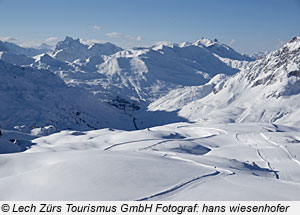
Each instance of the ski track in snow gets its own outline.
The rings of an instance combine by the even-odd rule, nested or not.
[[[190,163],[192,163],[198,166],[206,167],[207,169],[207,167],[215,170],[218,172],[223,173],[228,175],[232,175],[236,173],[234,172],[233,172],[227,169],[221,168],[217,166],[210,165],[201,163],[190,159],[179,157],[181,156],[169,156],[170,158],[184,161]]]
[[[219,134],[213,134],[201,137],[193,138],[194,137],[183,139],[179,139],[182,141],[192,141],[197,140],[214,137],[215,136],[223,134],[228,134],[225,130],[216,128],[205,128],[207,127],[201,129],[210,130],[214,130],[219,131]],[[147,141],[156,140],[154,139],[144,139],[146,140],[129,141],[121,143],[114,144],[105,148],[104,150],[106,151],[119,146],[128,144],[140,142]],[[161,141],[152,145],[145,147],[139,150],[145,150],[161,144],[168,142],[174,141],[178,141],[178,139],[171,139],[165,140],[161,139]],[[199,127],[200,129],[202,128],[200,127]],[[179,125],[178,128],[180,127]],[[180,126],[183,127],[185,126]],[[157,140],[159,140],[158,138]]]
[[[176,140],[165,140],[161,141],[152,145],[145,147],[139,150],[141,151],[142,150],[146,150],[151,148],[162,144],[167,142],[178,141]]]
[[[199,166],[207,168],[210,168],[216,172],[210,174],[199,176],[193,179],[192,179],[180,184],[178,184],[171,188],[161,192],[154,194],[150,196],[139,199],[136,201],[143,201],[148,200],[166,195],[174,192],[180,190],[180,189],[198,181],[205,178],[219,175],[220,174],[228,175],[233,175],[236,173],[229,170],[215,166],[200,163],[193,160],[192,160],[178,156],[169,156],[167,155],[168,158],[179,160]],[[213,134],[197,138],[180,139],[180,141],[184,141],[188,142],[191,141],[204,139],[214,137],[218,135],[224,134],[228,134],[229,133],[222,129],[210,128],[206,128],[204,129],[220,131],[219,132],[219,134]],[[149,146],[139,149],[139,151],[144,150],[146,150],[159,145],[163,144],[167,142],[175,142],[179,140],[177,139],[167,139],[169,140],[165,140],[159,141],[159,142]],[[104,149],[105,150],[109,150],[118,146],[132,143],[154,140],[152,139],[148,139],[150,140],[130,141],[126,142],[117,144],[115,144]],[[157,151],[161,153],[163,151]],[[156,151],[153,152],[156,153]]]
[[[194,165],[212,169],[216,171],[215,172],[210,174],[203,175],[187,181],[183,183],[176,185],[173,187],[164,191],[154,194],[150,196],[146,197],[136,200],[137,201],[143,201],[157,199],[158,197],[162,197],[166,195],[170,195],[172,193],[177,192],[181,189],[187,186],[193,184],[191,183],[203,182],[202,179],[219,175],[229,176],[235,174],[235,172],[230,171],[230,170],[206,164],[201,163],[190,159],[184,158],[181,157],[177,155],[169,156],[166,154],[167,155],[163,157],[168,157],[172,159],[180,160],[185,162],[194,164]],[[175,139],[176,140],[168,140],[162,141],[142,149],[140,150],[145,150],[150,148],[167,142],[174,141],[179,141]],[[193,138],[182,140],[183,141],[191,141],[196,140],[213,137],[217,135],[215,134],[211,135],[210,135],[198,138]],[[208,128],[211,129],[218,130],[223,132],[225,134],[229,134],[224,130],[220,129]],[[161,152],[163,151],[158,151]]]
[[[164,140],[149,146],[145,147],[139,150],[146,150],[151,148],[162,144],[167,142],[171,142],[175,141],[174,142],[178,141],[178,139],[172,139],[168,140]],[[187,142],[192,141],[199,140],[207,138],[210,138],[218,135],[214,134],[211,134],[213,135],[203,136],[205,137],[194,138],[180,139],[180,141],[184,141]]]
[[[219,175],[220,173],[221,172],[217,171],[216,172],[209,174],[204,175],[196,177],[197,178],[192,179],[180,184],[176,185],[175,186],[168,189],[164,191],[151,195],[147,197],[144,197],[140,199],[139,199],[135,201],[140,201],[153,200],[154,198],[161,197],[166,195],[177,191],[189,185],[202,179],[204,179],[208,177],[211,177]]]
[[[143,140],[129,141],[120,143],[114,144],[105,148],[104,151],[106,151],[118,146],[123,145],[130,144],[131,143],[135,143],[147,141],[152,141],[157,139],[145,139]]]

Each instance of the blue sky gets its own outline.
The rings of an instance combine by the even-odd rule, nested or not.
[[[62,40],[67,35],[77,38],[84,38],[85,40],[102,42],[109,41],[126,48],[134,46],[148,46],[160,41],[176,42],[193,41],[205,37],[212,39],[216,38],[221,42],[228,44],[237,50],[244,53],[250,53],[258,51],[273,50],[279,47],[293,36],[300,35],[300,0],[0,0],[0,39],[18,43],[27,46],[34,45],[44,42],[55,44],[58,40]]]

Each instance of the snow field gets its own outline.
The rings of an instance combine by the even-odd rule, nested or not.
[[[29,135],[19,136],[20,145],[30,142],[26,151],[20,153],[0,154],[0,200],[7,200],[299,200],[300,182],[299,173],[300,169],[296,155],[300,151],[298,141],[299,132],[297,128],[267,124],[232,124],[176,123],[132,132],[110,129],[104,129],[84,132],[80,131],[63,131],[47,136],[37,138]],[[3,131],[2,144],[7,141],[7,135],[17,135],[7,131]]]

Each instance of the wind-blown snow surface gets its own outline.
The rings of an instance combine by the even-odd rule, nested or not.
[[[299,194],[300,190],[300,130],[296,128],[263,124],[200,124],[178,123],[149,129],[129,132],[119,130],[105,129],[85,132],[73,131],[62,131],[58,133],[34,139],[36,137],[4,130],[0,142],[0,150],[11,147],[10,152],[24,150],[33,144],[27,151],[21,153],[5,154],[0,154],[0,200],[300,200]],[[13,137],[19,139],[18,146],[8,141]]]
[[[223,78],[199,87],[188,87],[171,92],[153,103],[148,107],[150,111],[178,111],[179,116],[191,121],[232,122],[262,122],[275,123],[300,126],[300,37],[295,37],[280,49],[269,54],[264,57],[249,64],[247,68],[231,77],[226,80]]]

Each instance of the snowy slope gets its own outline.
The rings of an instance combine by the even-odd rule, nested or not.
[[[28,132],[36,127],[53,126],[57,130],[73,128],[74,129],[88,129],[108,127],[113,127],[127,129],[133,128],[132,122],[127,117],[122,115],[107,105],[97,101],[87,91],[66,86],[62,80],[49,71],[15,66],[0,60],[0,94],[1,98],[0,103],[0,124],[2,128],[11,129],[18,125],[18,129]]]
[[[215,90],[223,87],[224,83],[229,77],[223,74],[219,74],[214,77],[207,83],[203,85],[197,86],[186,87],[177,89],[170,91],[167,95],[160,98],[153,102],[148,106],[148,110],[151,111],[175,111],[180,109],[187,104],[191,102],[202,98],[206,96]]]
[[[300,184],[300,144],[299,129],[290,127],[261,124],[200,124],[178,123],[144,130],[127,132],[119,130],[107,129],[83,132],[73,131],[64,131],[35,139],[31,136],[25,136],[7,131],[3,131],[3,136],[0,140],[2,145],[7,139],[17,135],[20,140],[18,144],[22,145],[29,141],[33,144],[30,149],[22,153],[0,155],[0,200],[7,200],[299,200]]]
[[[179,111],[179,116],[192,121],[236,122],[265,122],[295,125],[300,125],[300,93],[300,72],[300,38],[296,37],[280,49],[269,54],[265,57],[249,64],[246,68],[229,79],[225,82],[222,80],[213,90],[209,89],[209,85],[199,86],[198,89],[208,88],[211,92],[199,93],[195,96],[195,89],[185,88],[177,91],[177,93],[172,92],[164,97],[156,101],[149,106],[149,110]],[[181,105],[175,105],[178,99],[184,102],[178,103]],[[175,95],[176,97],[175,102],[173,102]]]

